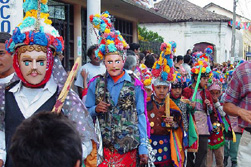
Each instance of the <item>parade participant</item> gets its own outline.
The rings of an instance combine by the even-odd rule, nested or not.
[[[213,102],[212,97],[209,91],[205,88],[207,84],[211,71],[210,67],[207,62],[203,60],[199,60],[191,70],[192,74],[192,85],[184,89],[183,94],[183,96],[193,101],[195,101],[195,113],[192,115],[194,116],[197,128],[197,131],[199,135],[199,144],[198,151],[196,154],[196,159],[194,156],[194,154],[190,152],[188,154],[187,165],[188,167],[199,166],[206,166],[206,160],[208,144],[208,137],[212,130],[212,122],[215,122],[217,118],[216,112],[213,106]],[[198,87],[196,87],[196,84],[198,84]],[[195,163],[194,164],[194,159],[195,159]]]
[[[213,161],[213,156],[215,156],[216,164],[217,167],[223,167],[224,165],[223,166],[224,144],[225,140],[223,134],[223,126],[224,128],[223,120],[222,120],[225,116],[226,115],[224,111],[223,112],[223,107],[220,102],[220,97],[222,94],[222,85],[221,81],[223,81],[223,78],[221,78],[217,77],[220,72],[219,73],[214,71],[212,83],[208,84],[209,88],[208,89],[210,92],[211,93],[215,109],[216,109],[218,117],[216,122],[213,123],[213,130],[208,139],[208,146],[207,161],[207,165],[208,167],[212,167]]]
[[[5,126],[6,148],[8,154],[11,143],[11,139],[17,127],[23,120],[28,118],[35,113],[46,110],[49,111],[54,107],[57,97],[61,91],[66,80],[67,75],[57,55],[63,51],[64,47],[64,42],[62,38],[54,27],[49,24],[53,23],[48,18],[49,18],[47,1],[27,0],[23,3],[23,7],[26,14],[22,22],[14,29],[12,37],[6,42],[6,50],[11,54],[13,54],[13,65],[16,73],[20,80],[7,87],[5,93]],[[94,133],[94,127],[90,116],[84,105],[74,91],[70,90],[63,105],[62,112],[77,124],[77,129],[81,135],[83,151],[83,159],[85,159],[92,150],[92,140],[96,142],[96,134]],[[5,167],[13,167],[11,157],[7,154],[7,157]]]
[[[142,75],[141,80],[141,81],[144,85],[144,88],[147,94],[147,102],[151,99],[152,91],[152,75],[150,71],[148,69],[145,64],[141,64],[139,68],[140,68],[140,71]]]
[[[193,108],[194,110],[195,104],[195,103],[190,102],[190,101],[183,96],[182,97],[183,85],[182,78],[181,74],[176,71],[175,70],[176,79],[172,84],[170,97],[175,103],[178,106],[182,113],[182,117],[184,128],[184,132],[183,145],[185,149],[189,147],[188,144],[188,119],[189,115],[188,114],[189,112],[194,113]]]
[[[10,154],[13,160],[15,166],[20,167],[81,167],[82,153],[81,139],[79,134],[76,130],[75,124],[62,114],[60,114],[49,112],[41,112],[33,115],[31,117],[25,120],[18,126],[16,131],[13,136],[12,143],[10,149]]]
[[[96,51],[96,55],[100,60],[104,60],[104,63],[107,70],[106,74],[95,77],[90,81],[86,101],[86,106],[89,112],[93,117],[97,116],[99,121],[103,143],[103,161],[98,165],[99,167],[118,166],[131,166],[135,167],[141,164],[147,164],[148,160],[147,138],[147,124],[145,106],[144,102],[146,97],[144,97],[143,85],[139,80],[132,75],[129,75],[123,68],[125,61],[124,51],[128,48],[128,45],[121,35],[120,32],[114,29],[108,12],[103,13],[90,16],[90,21],[94,27],[98,29],[101,36],[99,42],[99,47]],[[139,159],[137,158],[137,154],[139,154]]]
[[[79,70],[76,77],[76,80],[74,84],[76,87],[77,85],[79,96],[82,98],[84,94],[83,94],[86,87],[83,86],[86,85],[87,85],[92,78],[100,74],[104,74],[105,72],[105,67],[103,63],[98,59],[97,59],[95,55],[95,51],[98,47],[98,45],[93,45],[91,46],[90,46],[87,52],[87,56],[89,57],[91,61],[83,65]],[[86,82],[88,83],[85,83],[84,76],[85,78],[84,74],[87,74],[87,78]]]
[[[150,142],[156,155],[154,156],[156,157],[155,166],[159,167],[170,166],[177,166],[182,167],[184,164],[184,152],[182,143],[183,139],[183,127],[181,111],[173,101],[169,97],[169,92],[171,84],[175,79],[172,52],[172,45],[169,43],[161,43],[161,52],[159,60],[155,63],[152,70],[153,82],[153,94],[151,100],[147,104],[148,116],[151,128],[151,133]]]

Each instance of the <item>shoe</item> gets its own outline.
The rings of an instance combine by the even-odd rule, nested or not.
[[[224,157],[224,167],[227,167],[228,163],[228,157]]]
[[[237,167],[237,162],[236,161],[232,161],[232,166],[230,167]]]

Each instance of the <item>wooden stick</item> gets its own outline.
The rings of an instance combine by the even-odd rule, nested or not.
[[[71,83],[72,84],[77,73],[78,67],[79,67],[81,62],[81,58],[79,57],[78,57],[75,62],[72,68],[72,69],[69,74],[67,79],[61,92],[56,102],[52,111],[52,112],[56,112],[58,114],[60,113],[64,103],[65,99],[66,98],[69,91],[71,87]]]

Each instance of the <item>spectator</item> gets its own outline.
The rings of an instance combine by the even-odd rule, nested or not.
[[[127,57],[124,65],[124,69],[132,72],[135,71],[136,65],[137,65],[137,61],[135,56],[130,56],[132,55],[128,56]]]
[[[232,78],[228,85],[225,95],[223,99],[225,103],[224,102],[223,108],[226,113],[232,116],[238,116],[238,122],[240,127],[245,128],[241,137],[238,151],[237,160],[237,166],[248,166],[250,165],[251,153],[250,155],[251,143],[251,108],[250,102],[251,96],[251,88],[250,84],[251,76],[251,62],[247,61],[238,66],[233,74]]]
[[[186,55],[192,56],[192,53],[191,49],[188,49],[186,53]]]
[[[190,65],[192,61],[192,59],[190,55],[185,55],[184,57],[184,61],[183,65],[182,65],[186,72],[186,76],[189,81],[191,80],[191,66]]]
[[[5,49],[5,41],[9,39],[11,36],[11,35],[5,32],[0,32],[0,83],[7,83],[13,78],[14,74],[14,69],[12,65],[13,64],[12,57]]]
[[[106,71],[105,67],[101,61],[97,58],[96,59],[95,50],[97,49],[98,45],[91,45],[87,52],[87,56],[89,57],[91,61],[88,63],[82,66],[79,70],[76,77],[75,86],[77,86],[78,90],[78,92],[81,99],[82,97],[82,92],[83,92],[85,87],[84,86],[85,84],[83,79],[84,77],[82,72],[84,69],[86,73],[88,73],[87,79],[87,83],[94,77],[100,74],[106,73],[104,72]]]
[[[136,54],[140,52],[140,45],[137,43],[130,43],[129,46],[131,47],[128,49],[134,51],[135,55]]]
[[[151,69],[155,62],[155,59],[153,55],[151,54],[147,56],[146,57],[145,65],[151,70]]]
[[[145,64],[145,54],[143,53],[139,53],[139,64]]]
[[[50,112],[40,112],[23,121],[19,126],[14,134],[12,139],[12,143],[10,149],[10,153],[13,159],[14,165],[17,167],[80,167],[81,165],[82,153],[81,140],[79,135],[73,123],[66,117],[62,114],[58,114]]]

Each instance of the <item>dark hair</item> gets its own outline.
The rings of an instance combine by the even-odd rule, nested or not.
[[[134,52],[135,51],[129,50],[127,50],[127,56],[136,56]]]
[[[94,45],[93,45],[88,48],[87,55],[89,57],[91,57],[93,53],[93,49],[94,50],[98,48],[98,45],[96,44]]]
[[[145,55],[144,53],[139,53],[139,62],[140,62],[144,59]]]
[[[11,35],[9,33],[5,32],[0,32],[0,43],[5,43],[5,41],[10,39],[11,37]]]
[[[191,56],[189,55],[185,55],[184,58],[184,63],[189,64],[189,63],[191,60]]]
[[[192,53],[189,54],[190,51],[191,53],[191,49],[188,49],[186,53],[186,55],[190,55]]]
[[[173,58],[173,62],[175,62],[177,58],[178,57],[174,55]]]
[[[77,161],[82,159],[82,149],[81,140],[79,135],[73,123],[67,118],[62,114],[58,114],[50,112],[40,112],[23,121],[18,127],[12,138],[12,143],[10,147],[10,154],[16,167],[74,167]]]
[[[177,57],[177,63],[182,60],[184,60],[183,56],[179,55]]]
[[[153,54],[148,55],[146,57],[145,64],[148,68],[152,68],[152,66],[153,66],[155,62],[155,58],[154,58]]]
[[[137,51],[140,47],[141,46],[137,43],[130,43],[129,46],[131,47],[128,49],[134,51],[136,49]]]

